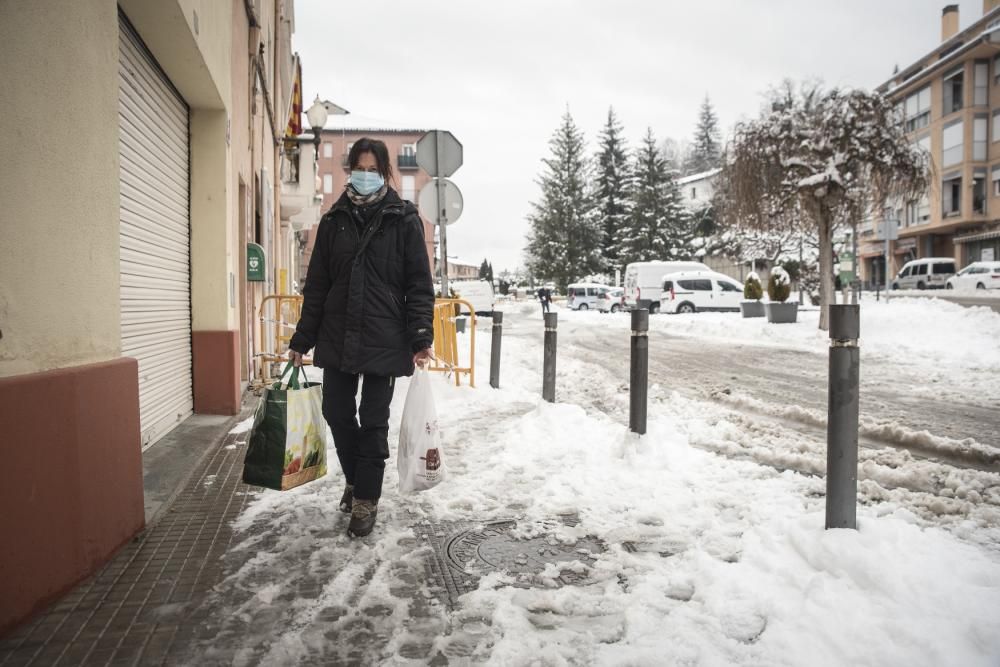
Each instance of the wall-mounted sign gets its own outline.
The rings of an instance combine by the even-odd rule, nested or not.
[[[246,270],[247,276],[247,280],[253,282],[264,282],[266,279],[265,254],[262,246],[255,243],[247,243],[247,266]]]

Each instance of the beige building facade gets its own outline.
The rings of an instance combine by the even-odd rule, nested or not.
[[[980,259],[1000,258],[1000,1],[983,0],[983,14],[964,30],[959,30],[959,6],[949,5],[942,11],[942,42],[920,60],[903,68],[877,89],[897,103],[900,117],[912,142],[929,152],[933,169],[928,193],[922,200],[892,204],[890,218],[895,220],[898,238],[889,244],[889,276],[895,275],[906,261],[926,257],[954,257],[959,268]],[[885,241],[881,220],[873,220],[871,227],[859,233],[859,251],[862,281],[885,283],[886,268],[883,257]]]
[[[236,414],[256,356],[252,324],[260,299],[280,289],[284,256],[278,203],[281,142],[289,117],[294,64],[291,48],[293,0],[132,0],[0,2],[0,124],[0,147],[9,158],[0,165],[0,413],[3,453],[9,469],[20,471],[0,487],[0,531],[9,537],[0,553],[0,632],[87,575],[144,526],[142,454],[193,413]],[[268,266],[264,282],[247,282],[246,242],[261,243]],[[44,127],[26,122],[43,115]]]

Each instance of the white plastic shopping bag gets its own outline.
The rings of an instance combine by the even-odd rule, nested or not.
[[[397,458],[400,492],[415,492],[432,488],[443,480],[446,474],[429,371],[416,368],[409,386],[402,416]]]

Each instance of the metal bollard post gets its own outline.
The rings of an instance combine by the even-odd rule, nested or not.
[[[490,378],[489,383],[492,388],[499,388],[500,355],[501,351],[502,329],[503,311],[493,311],[492,324],[491,358],[490,367]]]
[[[826,528],[856,528],[859,406],[859,353],[860,307],[856,305],[830,305],[830,353],[829,357],[826,501]]]
[[[558,313],[544,313],[544,341],[543,364],[543,388],[542,393],[544,401],[555,402],[556,356],[556,336]]]
[[[648,335],[649,313],[645,308],[631,311],[631,345],[630,368],[630,400],[629,427],[631,431],[640,434],[645,434],[647,425],[648,362]]]

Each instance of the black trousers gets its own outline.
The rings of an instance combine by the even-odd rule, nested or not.
[[[394,378],[367,374],[363,376],[360,407],[355,403],[360,376],[328,368],[324,369],[323,414],[331,429],[339,461],[347,482],[354,486],[354,497],[377,502],[381,495],[385,464],[389,455],[388,438],[389,409],[394,389]]]

